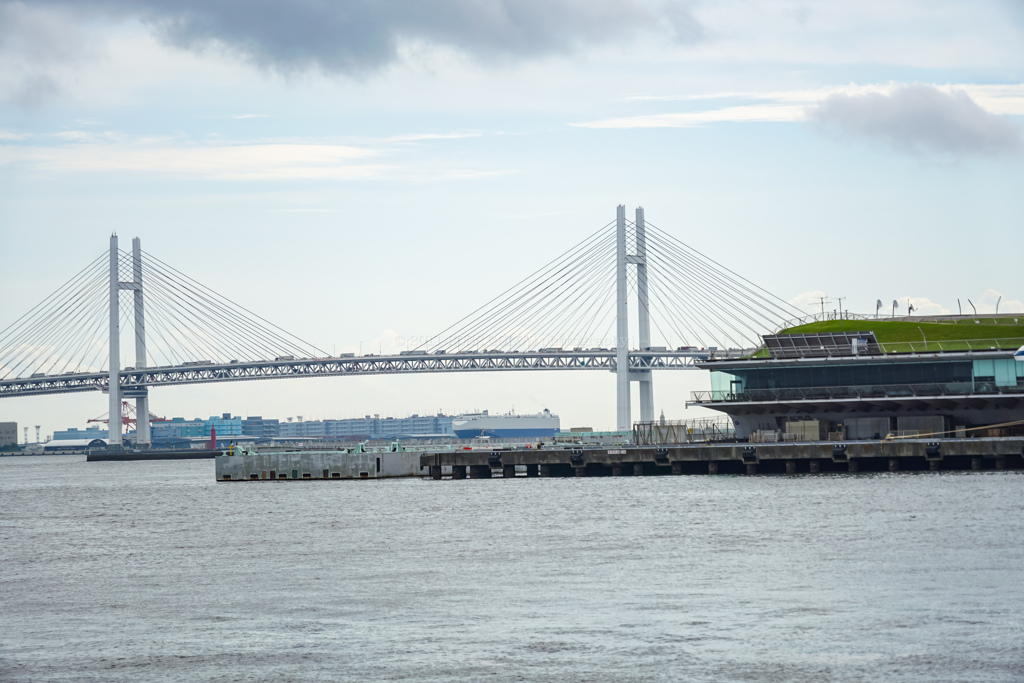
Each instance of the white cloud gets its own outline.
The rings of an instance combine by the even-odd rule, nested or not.
[[[68,131],[57,135],[64,140],[85,141],[78,144],[43,146],[0,146],[0,164],[24,164],[36,170],[61,173],[106,172],[138,172],[206,178],[213,180],[352,180],[378,176],[391,167],[366,161],[379,154],[375,150],[335,144],[273,142],[227,145],[202,145],[164,141],[121,140],[114,142],[98,142],[97,137],[78,131]]]
[[[988,289],[976,300],[973,301],[978,313],[993,313],[997,312],[997,304],[999,313],[1024,313],[1024,303],[1019,300],[1008,299],[996,290]]]
[[[726,91],[677,95],[633,95],[622,98],[620,102],[686,102],[756,100],[756,104],[722,106],[694,111],[663,113],[613,118],[575,124],[575,126],[593,128],[668,128],[689,127],[726,122],[801,122],[815,117],[816,108],[827,102],[836,100],[861,101],[874,95],[886,102],[909,87],[927,88],[948,96],[939,100],[944,103],[955,99],[958,93],[966,94],[981,111],[968,111],[965,116],[974,115],[966,121],[973,125],[981,117],[983,124],[992,124],[991,115],[1024,115],[1024,84],[985,85],[965,84],[910,85],[891,82],[879,84],[850,84],[809,89],[750,91]]]
[[[991,156],[1024,154],[1024,139],[1016,123],[1003,116],[986,111],[964,90],[943,91],[933,85],[909,84],[896,87],[887,94],[875,92],[856,95],[832,94],[808,110],[808,118],[823,130],[832,134],[880,142],[898,151],[916,154],[950,154],[956,156],[982,155]]]
[[[928,297],[913,297],[904,296],[897,299],[899,306],[896,310],[896,315],[907,314],[909,310],[908,301],[913,307],[913,315],[950,315],[951,311],[939,303],[931,301]]]
[[[580,127],[624,129],[637,128],[684,128],[724,122],[790,122],[804,120],[804,107],[792,105],[747,105],[704,111],[647,115],[607,119],[571,125]]]

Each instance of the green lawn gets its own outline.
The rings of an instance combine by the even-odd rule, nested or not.
[[[815,322],[783,330],[780,334],[790,334],[824,332],[849,332],[872,331],[885,352],[931,351],[1000,348],[1017,348],[1024,344],[1024,313],[1018,318],[973,318],[951,322],[918,322],[910,320],[835,320]]]

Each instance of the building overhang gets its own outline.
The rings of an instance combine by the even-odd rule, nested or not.
[[[1013,358],[1015,349],[987,349],[983,350],[935,352],[893,353],[888,354],[823,356],[796,358],[758,358],[710,360],[695,362],[698,367],[712,371],[719,370],[749,369],[769,367],[791,367],[823,365],[879,364],[884,363],[959,362],[968,361]]]
[[[858,397],[822,399],[793,399],[766,401],[723,401],[687,402],[685,406],[707,408],[731,415],[784,414],[789,413],[802,415],[858,412],[867,414],[914,411],[944,412],[968,410],[1005,410],[1024,409],[1024,390],[1020,393],[941,395],[930,396]]]

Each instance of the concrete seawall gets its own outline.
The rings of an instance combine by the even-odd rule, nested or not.
[[[1005,438],[933,439],[763,444],[736,443],[648,446],[588,447],[577,446],[558,449],[444,451],[424,452],[419,463],[428,468],[431,478],[439,479],[450,470],[452,479],[500,476],[610,476],[676,474],[796,474],[800,473],[1024,469],[1024,437]]]
[[[217,481],[289,480],[300,479],[374,479],[416,476],[427,476],[428,467],[420,465],[420,452],[353,452],[331,451],[293,451],[289,452],[245,453],[230,455],[218,454],[215,459]]]

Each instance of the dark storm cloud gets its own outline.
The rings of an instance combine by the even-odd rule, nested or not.
[[[701,40],[702,28],[689,10],[689,0],[176,0],[35,0],[34,7],[47,6],[102,15],[139,18],[153,27],[161,38],[176,46],[192,50],[221,45],[262,65],[288,70],[316,67],[335,72],[362,73],[388,65],[398,58],[398,47],[404,42],[450,47],[486,60],[530,57],[571,51],[580,47],[628,39],[645,32],[664,31],[681,43]]]
[[[1009,119],[986,111],[963,91],[944,92],[931,85],[906,85],[895,88],[890,94],[874,93],[859,95],[834,94],[808,111],[808,119],[831,133],[873,140],[886,144],[897,150],[914,154],[947,154],[955,156],[992,156],[1024,154],[1024,143],[1019,126]]]

